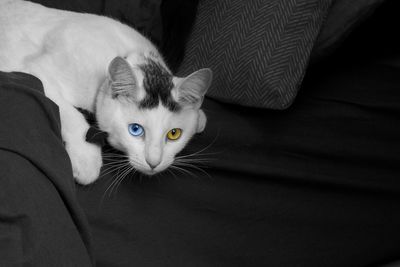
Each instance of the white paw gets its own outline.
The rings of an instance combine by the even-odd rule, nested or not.
[[[72,164],[73,174],[74,177],[78,183],[83,185],[87,185],[94,182],[99,177],[100,171],[102,164],[102,159],[101,148],[97,145],[89,143],[84,141],[85,142],[75,142],[71,144],[66,143],[66,149],[69,155]]]

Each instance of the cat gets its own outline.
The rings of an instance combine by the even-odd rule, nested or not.
[[[91,14],[78,13],[48,8],[39,4],[21,0],[0,0],[0,71],[20,71],[32,74],[39,78],[43,83],[45,95],[59,106],[62,138],[71,161],[74,176],[77,182],[84,185],[92,183],[99,177],[102,161],[101,146],[86,142],[85,137],[90,126],[77,108],[85,109],[95,114],[100,130],[108,134],[107,140],[111,146],[125,153],[131,165],[138,171],[147,175],[152,175],[167,169],[174,161],[176,154],[182,150],[194,134],[203,132],[207,119],[200,106],[212,80],[212,71],[207,68],[201,69],[185,77],[180,78],[173,75],[155,46],[148,39],[132,28],[108,17]]]

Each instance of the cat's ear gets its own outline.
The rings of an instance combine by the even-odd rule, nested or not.
[[[134,74],[130,65],[124,58],[120,57],[115,57],[110,63],[108,68],[109,78],[111,82],[112,97],[115,98],[121,96],[132,98],[134,100],[136,99],[137,91],[137,80]]]
[[[197,71],[184,78],[178,78],[176,81],[176,86],[174,90],[174,95],[177,102],[185,106],[190,105],[196,108],[200,108],[204,97],[208,89],[211,84],[212,78],[212,72],[209,68],[205,68]]]
[[[207,118],[204,112],[200,108],[199,113],[199,114],[197,126],[196,133],[202,133],[205,128],[207,122]]]

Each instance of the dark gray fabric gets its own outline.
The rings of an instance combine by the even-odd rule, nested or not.
[[[39,79],[25,73],[5,73],[0,71],[0,266],[92,266],[94,260],[91,256],[91,241],[88,223],[80,206],[77,202],[71,164],[61,139],[61,128],[58,107],[43,94],[43,87]]]
[[[292,0],[288,1],[272,0],[267,1],[263,0],[252,1],[242,0],[224,0],[218,1],[204,0],[199,3],[196,21],[187,45],[186,52],[179,74],[186,75],[201,67],[209,67],[214,71],[215,77],[207,96],[224,101],[249,106],[278,109],[285,109],[293,102],[307,66],[309,56],[332,0]]]
[[[118,19],[125,23],[135,27],[138,30],[157,43],[161,42],[162,34],[162,24],[161,20],[160,7],[162,0],[121,0],[117,1],[104,1],[104,8],[103,13],[110,16]]]
[[[208,172],[209,176],[193,168],[187,168],[193,175],[173,170],[155,177],[141,177],[136,174],[118,182],[118,172],[103,176],[94,186],[79,188],[79,197],[92,225],[98,267],[164,266],[169,267],[248,267],[371,267],[399,259],[400,251],[400,153],[400,110],[399,69],[378,64],[345,64],[340,61],[333,66],[331,62],[307,73],[301,92],[292,107],[284,111],[251,108],[217,102],[206,98],[203,106],[208,118],[208,125],[202,135],[196,136],[183,154],[197,153],[196,158],[210,160],[202,164],[201,160],[195,165]],[[106,174],[110,169],[109,165],[102,170]]]
[[[116,1],[94,0],[71,0],[67,1],[61,0],[31,0],[34,2],[53,8],[77,12],[81,12],[97,14],[109,16],[133,27],[154,41],[158,43],[161,41],[162,35],[162,27],[160,9],[162,0],[122,0]]]
[[[335,0],[333,3],[326,21],[319,35],[311,55],[312,61],[318,60],[334,51],[340,44],[353,30],[373,13],[377,7],[387,0],[354,0],[350,1],[346,0]]]

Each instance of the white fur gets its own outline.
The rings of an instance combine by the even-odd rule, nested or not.
[[[148,174],[152,174],[164,170],[173,162],[175,154],[181,150],[193,135],[196,133],[199,113],[198,110],[190,108],[184,109],[177,113],[170,111],[160,104],[157,108],[151,110],[145,109],[142,110],[128,102],[122,104],[119,100],[111,98],[104,94],[100,94],[98,98],[98,107],[100,107],[102,115],[97,115],[100,128],[109,133],[109,141],[111,145],[129,155],[132,165],[142,172]],[[127,125],[131,123],[137,123],[143,126],[145,130],[144,137],[132,137],[127,130]],[[167,140],[166,135],[171,128],[178,128],[182,129],[182,135],[177,141],[171,141]],[[153,171],[146,162],[156,163],[157,166]]]
[[[47,8],[41,5],[20,0],[0,0],[0,70],[5,71],[21,71],[33,74],[43,82],[45,94],[59,106],[62,126],[62,136],[66,144],[66,149],[71,159],[74,176],[80,184],[89,184],[98,178],[102,162],[100,147],[86,142],[85,136],[89,126],[80,112],[74,107],[80,107],[96,113],[100,128],[109,133],[109,142],[118,149],[122,150],[129,156],[134,167],[143,173],[151,174],[164,170],[173,162],[175,156],[195,133],[204,129],[206,118],[198,106],[185,106],[183,111],[176,114],[161,106],[154,110],[139,110],[134,103],[119,101],[110,97],[108,71],[109,63],[117,56],[126,57],[137,80],[138,88],[142,87],[143,76],[137,66],[144,57],[154,57],[165,66],[160,55],[150,41],[133,29],[119,22],[106,17],[89,14],[83,14]],[[129,135],[127,128],[130,123],[138,123],[145,127],[146,134],[142,139]],[[183,132],[182,137],[175,141],[166,141],[166,133],[173,128],[181,128]],[[160,164],[153,170],[149,167],[148,162]],[[143,90],[138,90],[138,98],[144,98]],[[174,88],[175,93],[180,88]]]

